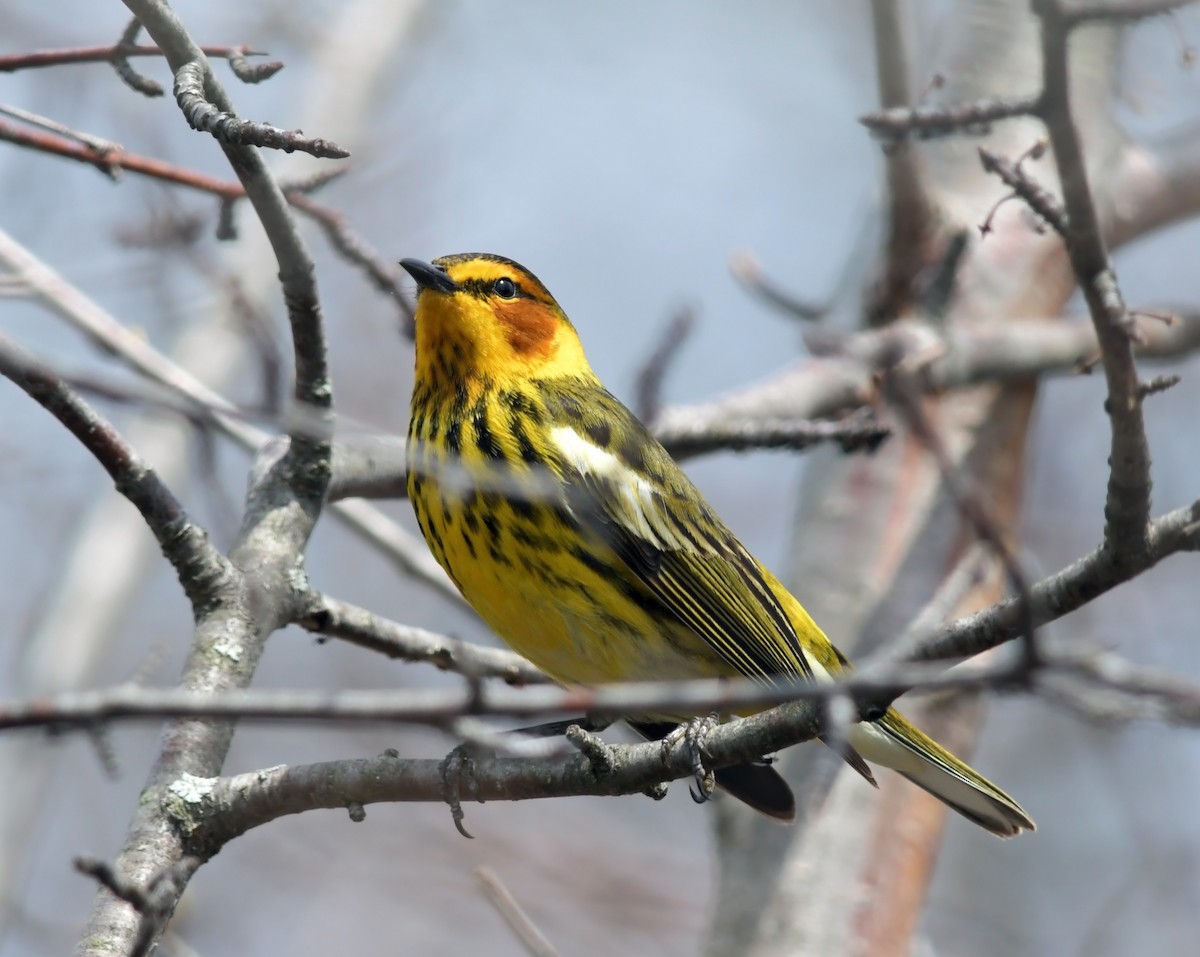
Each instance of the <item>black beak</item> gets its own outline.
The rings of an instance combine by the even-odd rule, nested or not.
[[[400,265],[406,270],[415,281],[419,289],[430,289],[441,293],[450,294],[461,290],[460,286],[450,278],[446,272],[433,265],[414,258],[406,258],[400,261]]]

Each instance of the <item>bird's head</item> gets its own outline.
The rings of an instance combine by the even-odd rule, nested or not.
[[[486,379],[503,382],[518,378],[545,378],[560,375],[591,375],[577,334],[561,308],[544,286],[531,272],[513,261],[496,255],[472,253],[441,257],[430,263],[414,259],[402,259],[401,264],[417,283],[416,340],[418,375],[425,371],[461,379]]]

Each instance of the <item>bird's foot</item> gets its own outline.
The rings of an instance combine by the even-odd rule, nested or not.
[[[467,839],[473,839],[473,835],[467,831],[464,824],[465,816],[461,801],[464,779],[471,774],[473,763],[470,744],[463,744],[450,751],[441,763],[439,770],[444,800],[450,808],[454,825],[460,834]]]
[[[710,798],[715,786],[715,775],[703,766],[703,753],[704,743],[709,733],[719,722],[719,717],[715,712],[706,716],[692,718],[679,725],[662,739],[662,754],[664,762],[668,760],[672,751],[679,745],[685,747],[690,758],[693,777],[697,788],[689,787],[689,792],[696,803],[704,803]]]

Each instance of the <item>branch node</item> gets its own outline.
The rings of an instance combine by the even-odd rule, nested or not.
[[[572,724],[565,730],[565,736],[569,742],[588,758],[592,770],[598,777],[610,773],[615,765],[615,751],[598,736],[591,733],[576,724]]]
[[[1044,141],[1039,141],[1023,154],[1015,165],[985,147],[979,147],[978,151],[982,165],[985,171],[996,176],[1025,201],[1040,218],[1066,239],[1069,225],[1066,211],[1062,202],[1023,170],[1022,163],[1028,159],[1037,159],[1045,150]],[[992,217],[995,212],[995,207],[981,228],[984,233],[990,231]]]
[[[320,158],[343,158],[350,155],[348,151],[329,141],[318,138],[306,138],[300,130],[286,131],[266,123],[258,123],[241,119],[232,113],[220,110],[209,101],[205,92],[206,67],[201,60],[193,60],[181,67],[175,76],[174,91],[175,98],[189,125],[198,132],[207,132],[220,142],[232,145],[251,145],[282,150],[289,153],[298,150]]]

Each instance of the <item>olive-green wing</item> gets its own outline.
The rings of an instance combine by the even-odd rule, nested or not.
[[[573,424],[552,425],[552,438],[561,456],[568,504],[577,521],[604,540],[641,584],[681,621],[707,643],[741,675],[759,680],[786,673],[814,676],[792,624],[763,578],[757,563],[717,517],[668,454],[626,409],[605,393],[611,404],[588,408],[618,440],[607,447],[593,440],[585,419],[580,429]]]

